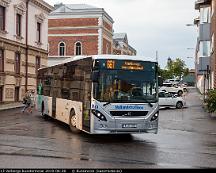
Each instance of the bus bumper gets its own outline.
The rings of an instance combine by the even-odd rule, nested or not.
[[[109,123],[109,126],[105,124],[100,123],[96,123],[92,132],[92,134],[135,134],[148,133],[152,133],[157,134],[158,132],[158,119],[154,121],[147,121],[143,120],[143,122],[137,121],[128,122],[128,121],[119,120],[112,124],[114,125],[113,127],[109,127],[110,125]]]

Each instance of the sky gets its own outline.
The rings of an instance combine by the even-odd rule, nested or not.
[[[167,60],[170,56],[171,59],[182,58],[189,69],[194,68],[194,59],[197,35],[198,35],[196,26],[186,26],[186,24],[193,24],[194,18],[198,17],[198,12],[194,8],[195,0],[44,0],[51,5],[58,3],[71,4],[87,4],[102,8],[113,18],[114,22],[113,28],[115,33],[127,33],[129,44],[137,50],[137,55],[142,56],[156,58],[156,50],[158,53],[158,57],[159,65],[163,68],[166,66]]]

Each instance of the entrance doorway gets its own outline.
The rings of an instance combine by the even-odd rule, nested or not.
[[[15,102],[18,102],[19,100],[19,87],[15,87]]]
[[[0,102],[3,102],[3,87],[0,87]]]

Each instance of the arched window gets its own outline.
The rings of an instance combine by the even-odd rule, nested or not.
[[[82,44],[80,42],[76,42],[75,47],[75,55],[81,55],[82,53]]]
[[[65,56],[65,43],[63,42],[62,41],[59,45],[59,56]]]

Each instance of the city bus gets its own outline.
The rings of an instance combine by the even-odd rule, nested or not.
[[[149,58],[135,56],[117,55],[96,55],[92,56],[76,56],[65,60],[58,64],[48,67],[39,69],[37,77],[38,85],[38,94],[37,107],[41,114],[44,118],[51,117],[64,123],[68,124],[73,132],[82,131],[91,134],[123,134],[146,133],[153,133],[157,134],[158,130],[158,118],[159,114],[158,93],[158,63]]]

